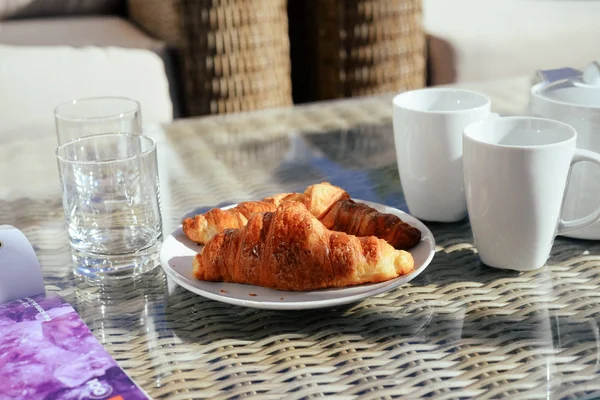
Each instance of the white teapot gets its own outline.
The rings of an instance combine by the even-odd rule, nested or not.
[[[588,65],[583,72],[576,71],[569,76],[561,79],[543,81],[533,86],[530,92],[529,115],[548,118],[564,122],[575,128],[578,134],[577,147],[600,153],[600,62],[596,61]],[[600,168],[585,162],[580,162],[573,166],[570,177],[568,190],[565,196],[562,216],[563,220],[572,220],[587,215],[596,209],[600,203]],[[584,228],[570,232],[563,235],[573,238],[600,240],[600,222]],[[568,73],[573,69],[564,69]]]

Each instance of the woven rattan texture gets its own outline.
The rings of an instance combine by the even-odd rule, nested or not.
[[[319,98],[324,99],[396,92],[405,89],[421,88],[425,83],[425,36],[421,21],[422,15],[421,0],[312,0],[314,8],[311,14],[319,34],[316,40],[316,57]]]
[[[179,4],[179,0],[127,0],[128,16],[150,34],[155,37],[165,41],[168,45],[178,49],[181,45],[182,33],[182,25],[180,19]]]
[[[287,10],[285,0],[129,0],[130,14],[134,20],[155,36],[161,38],[178,50],[183,74],[182,78],[185,103],[187,115],[195,116],[210,114],[219,114],[290,105],[292,103]]]
[[[75,306],[98,339],[137,382],[155,399],[308,399],[326,396],[333,399],[433,398],[437,399],[552,398],[578,399],[600,397],[600,244],[559,238],[547,267],[526,274],[491,269],[479,263],[468,223],[428,224],[438,241],[437,253],[431,265],[416,279],[398,289],[348,306],[332,309],[295,312],[264,311],[233,306],[205,299],[167,282],[160,267],[136,281],[99,289],[76,281],[70,272],[67,241],[59,196],[54,191],[46,196],[0,199],[0,221],[22,228],[34,245],[44,269],[48,290],[60,292]],[[257,198],[283,190],[300,190],[310,183],[326,180],[345,186],[353,196],[399,207],[404,207],[393,149],[389,98],[326,103],[314,106],[176,122],[159,134],[159,159],[163,189],[165,230],[173,230],[184,214],[221,204]],[[33,139],[28,150],[40,154],[49,151],[47,145]],[[42,173],[30,176],[29,186],[52,179]]]
[[[248,1],[242,0],[210,1],[184,0],[179,3],[183,30],[182,44],[185,73],[185,92],[190,115],[216,114],[239,111],[245,111],[292,104],[288,30],[286,4],[286,0],[268,0]]]

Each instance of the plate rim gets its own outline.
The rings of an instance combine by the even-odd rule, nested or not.
[[[213,300],[228,304],[260,309],[279,310],[301,310],[333,307],[351,303],[389,291],[410,282],[422,273],[430,264],[436,253],[436,242],[433,233],[422,221],[402,210],[385,204],[359,199],[352,199],[357,202],[364,203],[374,208],[381,207],[392,209],[396,213],[409,217],[414,221],[404,221],[414,225],[429,239],[430,247],[429,252],[426,258],[420,266],[407,275],[398,277],[381,283],[391,282],[389,284],[360,293],[328,299],[301,301],[280,302],[253,300],[247,300],[234,297],[224,296],[196,287],[187,282],[188,278],[182,275],[168,264],[169,259],[164,256],[167,240],[177,240],[176,236],[184,233],[181,224],[162,240],[159,256],[160,265],[164,272],[180,286],[197,295]],[[238,203],[234,203],[220,208],[224,210],[235,207]],[[228,282],[207,282],[209,283],[222,284]],[[297,293],[292,291],[280,291],[284,293]],[[259,286],[247,284],[250,288]],[[319,290],[303,292],[307,293],[320,291]],[[379,283],[370,283],[374,285]]]

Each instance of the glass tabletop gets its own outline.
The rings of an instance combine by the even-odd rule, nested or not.
[[[0,202],[0,221],[20,228],[33,244],[43,268],[47,291],[58,293],[74,306],[96,337],[125,370],[151,397],[174,399],[208,398],[305,399],[326,396],[334,398],[524,398],[600,398],[600,243],[558,237],[547,265],[536,271],[520,273],[489,268],[479,262],[468,221],[450,224],[426,223],[437,239],[436,255],[428,268],[416,279],[392,291],[344,306],[318,310],[286,311],[262,310],[229,305],[200,297],[169,281],[159,266],[139,279],[101,287],[80,282],[72,273],[54,156],[55,138],[23,135],[7,138],[0,151],[4,172]],[[406,210],[398,174],[392,131],[390,97],[373,97],[227,116],[182,120],[147,132],[158,140],[161,193],[165,236],[178,227],[184,216],[240,201],[258,199],[280,192],[303,191],[310,184],[326,181],[344,188],[354,197]]]

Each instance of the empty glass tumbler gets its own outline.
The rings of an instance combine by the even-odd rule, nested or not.
[[[55,108],[55,121],[58,141],[59,145],[75,139],[92,135],[114,132],[130,132],[135,134],[142,131],[141,111],[139,102],[125,97],[95,97],[74,100],[60,105]]]
[[[135,276],[154,268],[158,263],[158,253],[162,236],[162,229],[156,147],[156,142],[147,136],[122,133],[113,133],[85,137],[60,145],[56,151],[61,184],[63,205],[75,272],[89,279],[96,280]]]

